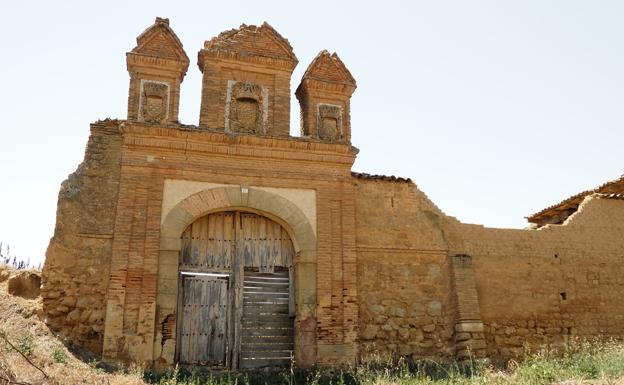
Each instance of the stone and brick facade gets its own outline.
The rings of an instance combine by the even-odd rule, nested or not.
[[[181,294],[182,233],[196,220],[218,212],[249,212],[268,218],[288,232],[294,251],[290,275],[294,361],[300,366],[345,364],[381,356],[407,356],[440,360],[476,358],[504,359],[518,356],[525,345],[564,344],[570,336],[618,338],[624,336],[624,205],[622,183],[609,183],[609,190],[588,192],[544,211],[532,219],[540,225],[526,230],[492,229],[460,222],[442,212],[408,179],[353,173],[351,169],[358,152],[351,144],[350,100],[357,83],[337,55],[322,51],[309,66],[295,94],[301,105],[301,137],[290,137],[290,77],[298,61],[289,42],[266,23],[259,27],[244,25],[207,41],[197,57],[203,75],[201,108],[198,126],[178,123],[180,85],[188,67],[188,58],[167,19],[159,19],[137,38],[137,47],[126,55],[130,80],[127,119],[93,122],[83,164],[60,186],[56,230],[48,248],[43,278],[44,309],[49,325],[74,342],[114,362],[136,361],[162,367],[175,365]],[[233,350],[228,350],[228,365],[235,369]]]

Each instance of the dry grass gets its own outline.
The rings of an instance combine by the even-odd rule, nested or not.
[[[13,373],[16,381],[29,384],[81,384],[124,385],[146,385],[142,379],[143,371],[133,367],[125,373],[106,373],[102,370],[79,359],[65,347],[63,343],[40,319],[42,309],[41,298],[29,300],[7,294],[7,280],[0,284],[0,330],[13,345],[30,350],[29,359],[46,373],[50,378],[46,379],[42,373],[30,364],[21,354],[10,348],[6,342],[0,339],[0,353],[8,367],[4,374],[8,371]],[[2,373],[2,359],[0,359],[0,376]],[[1,270],[6,270],[6,266],[0,266]]]

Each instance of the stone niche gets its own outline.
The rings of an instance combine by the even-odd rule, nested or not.
[[[342,131],[342,107],[338,105],[319,103],[317,106],[317,132],[319,139],[330,141],[341,141],[343,136]]]
[[[268,114],[268,89],[260,85],[252,83],[229,80],[226,99],[225,119],[224,126],[226,131],[230,132],[260,134],[265,134]]]
[[[165,82],[150,80],[141,80],[141,87],[139,117],[139,121],[154,123],[163,123],[169,118],[169,84]]]

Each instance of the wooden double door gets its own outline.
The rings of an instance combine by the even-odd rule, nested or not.
[[[263,216],[253,213],[233,211],[210,214],[195,221],[183,233],[180,260],[176,356],[179,363],[186,365],[199,365],[231,369],[289,365],[294,349],[293,317],[294,313],[292,267],[294,248],[289,235],[281,225]]]

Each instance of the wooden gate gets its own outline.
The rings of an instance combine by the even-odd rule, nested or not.
[[[281,225],[265,217],[253,213],[237,212],[222,212],[205,216],[192,223],[183,233],[180,260],[180,278],[178,306],[178,342],[176,348],[177,361],[183,364],[232,368],[230,369],[286,365],[290,363],[294,348],[293,316],[294,310],[292,276],[293,245],[289,235]]]
[[[226,354],[227,319],[227,302],[228,282],[227,278],[211,275],[197,275],[183,274],[181,278],[182,294],[182,322],[179,327],[180,349],[179,361],[184,364],[205,365],[225,366]]]

